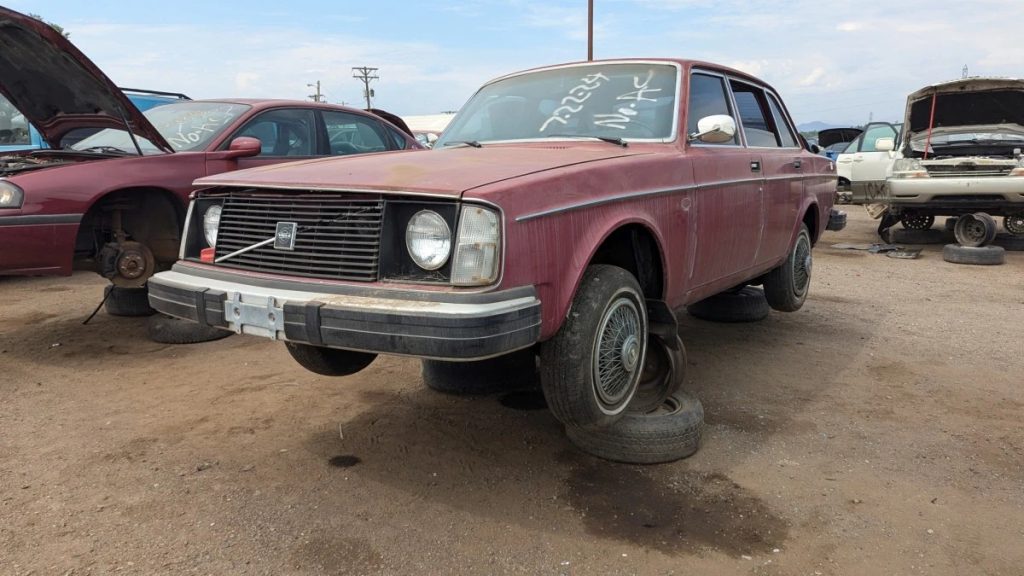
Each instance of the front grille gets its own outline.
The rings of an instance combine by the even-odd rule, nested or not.
[[[984,166],[968,163],[953,165],[937,165],[927,166],[927,171],[930,177],[993,177],[1006,176],[1010,173],[1014,166],[990,166]]]
[[[377,281],[384,202],[379,195],[332,193],[289,193],[270,191],[231,192],[225,199],[217,235],[216,259],[275,237],[278,222],[293,222],[297,224],[294,251],[275,249],[273,242],[232,257],[216,264],[226,267],[307,277],[359,281]]]

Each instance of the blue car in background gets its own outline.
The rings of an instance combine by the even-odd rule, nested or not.
[[[27,123],[19,111],[8,103],[4,97],[0,94],[0,153],[23,150],[40,149],[49,147],[34,127]],[[141,111],[165,104],[185,100],[191,100],[188,96],[178,93],[130,88],[121,88],[132,103]],[[63,144],[70,145],[86,137],[100,129],[93,130],[89,129],[78,130],[65,139]]]

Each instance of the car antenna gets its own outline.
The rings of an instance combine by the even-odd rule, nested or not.
[[[122,107],[118,107],[118,111],[129,135],[140,157],[144,155],[135,135],[133,131],[130,123]]]

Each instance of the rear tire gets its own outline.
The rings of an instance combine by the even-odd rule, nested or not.
[[[645,299],[637,280],[624,269],[609,265],[591,265],[584,273],[567,318],[556,335],[540,346],[541,385],[550,410],[563,424],[583,428],[598,428],[610,425],[623,416],[637,389],[649,340]]]
[[[747,286],[736,292],[724,292],[687,306],[687,312],[694,317],[707,321],[731,323],[750,322],[761,321],[770,314],[770,307],[763,291],[759,289]]]
[[[376,358],[377,354],[362,352],[327,348],[298,343],[286,342],[286,348],[291,355],[301,366],[310,371],[325,376],[347,376],[358,372],[367,367]]]
[[[149,305],[148,296],[148,291],[147,287],[135,288],[128,288],[112,285],[107,285],[104,290],[104,307],[108,314],[115,316],[130,317],[152,316],[156,311]]]
[[[947,244],[943,250],[943,259],[947,262],[959,264],[980,265],[999,265],[1004,263],[1005,259],[1005,249],[1001,247],[993,245],[977,247],[962,246],[955,244]]]
[[[1020,236],[1009,234],[999,234],[993,242],[993,245],[1001,247],[1008,251],[1024,251],[1024,236]]]
[[[770,307],[778,311],[792,312],[800,309],[806,300],[810,283],[812,268],[812,244],[809,230],[805,224],[801,224],[800,229],[790,253],[782,264],[769,272],[765,275],[763,286],[765,296]]]
[[[567,426],[566,433],[571,442],[585,452],[603,459],[632,464],[654,464],[674,461],[690,456],[699,449],[702,436],[704,419],[703,408],[699,400],[686,393],[678,392],[670,397],[655,410],[644,414],[629,413],[617,422],[606,428],[598,430],[585,430]]]

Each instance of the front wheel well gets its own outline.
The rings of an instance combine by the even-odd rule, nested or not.
[[[630,272],[637,279],[646,299],[663,299],[664,279],[661,254],[658,242],[652,233],[644,226],[637,224],[630,224],[617,229],[602,242],[591,259],[590,264],[607,264],[617,266]]]
[[[89,259],[96,256],[107,243],[129,240],[139,242],[148,246],[158,263],[168,265],[176,259],[181,232],[185,216],[185,206],[178,196],[169,190],[158,188],[130,188],[112,191],[94,201],[82,218],[75,244],[76,257]]]

